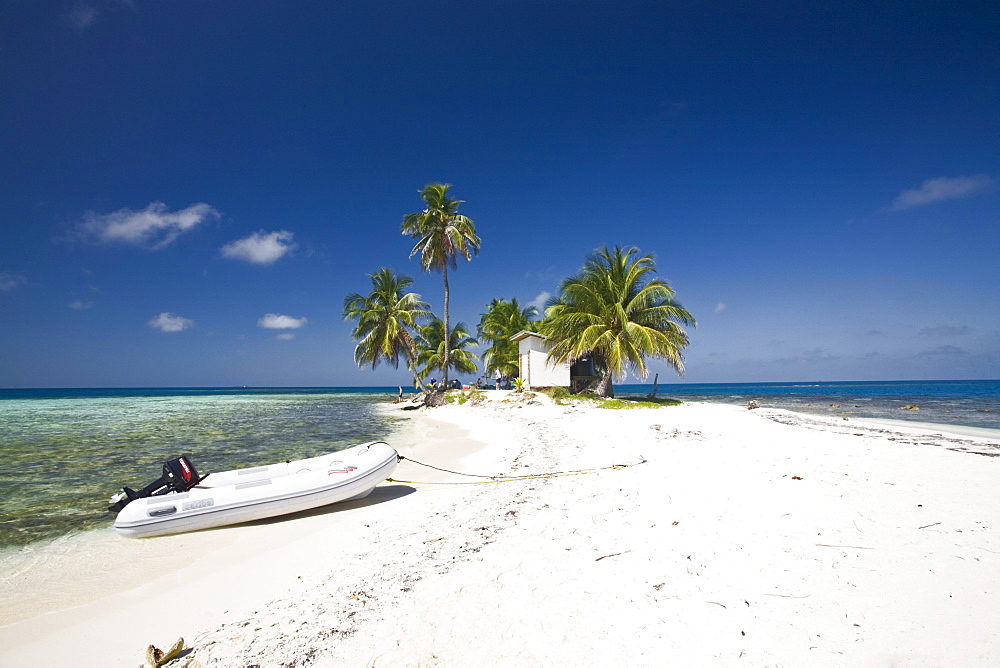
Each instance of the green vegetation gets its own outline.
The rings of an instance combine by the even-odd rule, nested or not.
[[[632,397],[634,398],[620,398],[600,400],[595,404],[597,408],[612,409],[656,408],[679,405],[684,402],[673,399],[653,399]]]
[[[544,393],[557,402],[561,400],[573,398],[568,389],[564,387],[554,387],[547,389]]]
[[[583,393],[572,395],[565,387],[556,387],[543,391],[558,405],[568,405],[574,402],[587,402],[596,407],[610,409],[655,408],[680,405],[682,402],[676,399],[662,398],[651,399],[647,397],[625,397],[613,399],[605,399],[598,397],[592,393]]]
[[[360,368],[369,365],[374,369],[383,361],[397,368],[401,356],[405,358],[417,384],[427,392],[416,371],[417,347],[410,330],[416,330],[418,321],[431,315],[419,294],[404,292],[413,282],[409,276],[396,276],[389,268],[382,268],[369,276],[373,290],[366,297],[356,293],[349,294],[344,301],[343,311],[345,319],[358,321],[351,335],[358,342],[353,357]]]
[[[427,206],[421,213],[405,214],[401,226],[401,232],[417,240],[410,254],[410,258],[420,252],[423,271],[442,273],[444,289],[443,331],[450,332],[449,315],[450,290],[448,279],[448,267],[457,270],[457,256],[461,255],[470,262],[472,254],[479,252],[481,241],[476,234],[474,222],[466,216],[456,213],[462,201],[448,197],[448,191],[452,185],[436,183],[427,186],[419,192]],[[444,347],[442,365],[443,383],[447,388],[448,371],[451,366],[449,347]]]
[[[485,394],[479,390],[473,389],[471,390],[456,390],[448,391],[445,395],[445,400],[449,403],[461,405],[468,403],[474,406],[482,403],[485,399]]]
[[[533,307],[521,307],[516,297],[510,300],[494,299],[487,307],[487,311],[481,315],[478,330],[479,341],[489,344],[482,356],[487,377],[493,377],[494,372],[498,369],[505,378],[515,376],[519,373],[518,360],[518,343],[511,340],[511,336],[521,331],[530,329],[533,318],[537,316],[537,310]]]
[[[500,404],[511,405],[522,404],[529,401],[537,396],[535,392],[523,392],[521,393],[511,393],[501,400]]]
[[[568,389],[564,387],[551,387],[542,392],[550,397],[556,405],[567,405],[573,402],[589,400],[593,396],[581,394],[574,395],[570,393]]]
[[[681,350],[689,343],[688,337],[681,325],[695,325],[695,319],[675,300],[675,294],[666,281],[654,276],[655,266],[651,255],[634,258],[637,248],[603,247],[590,255],[579,273],[563,281],[560,296],[546,311],[541,329],[553,345],[550,356],[554,361],[570,363],[591,355],[602,376],[594,393],[603,398],[614,398],[613,377],[623,377],[629,369],[642,380],[648,376],[647,357],[664,359],[680,373],[684,371]]]
[[[443,378],[447,378],[447,369],[454,369],[460,373],[476,373],[478,356],[468,351],[468,347],[477,345],[477,341],[471,337],[464,323],[460,322],[451,329],[447,347],[444,340],[444,322],[434,316],[428,325],[418,327],[416,343],[418,353],[416,362],[421,366],[418,372],[421,377],[425,377],[435,371],[440,369]]]
[[[413,279],[395,275],[387,267],[368,275],[374,288],[367,297],[353,292],[344,300],[344,318],[358,322],[351,335],[357,343],[354,359],[359,366],[377,367],[382,361],[397,367],[402,357],[414,375],[415,382],[428,394],[425,405],[439,405],[445,400],[444,393],[430,393],[421,378],[439,369],[442,377],[441,387],[447,387],[451,370],[464,374],[477,373],[479,357],[468,350],[472,346],[489,343],[482,356],[484,374],[514,378],[519,397],[527,396],[519,372],[518,345],[510,337],[522,330],[534,331],[548,338],[550,362],[573,364],[581,360],[592,360],[599,381],[592,394],[571,395],[564,387],[546,391],[555,403],[614,399],[614,381],[631,372],[641,380],[649,375],[648,359],[662,359],[683,374],[682,350],[690,343],[683,326],[695,326],[695,320],[676,299],[674,291],[664,279],[657,277],[652,255],[639,256],[637,247],[601,247],[591,253],[578,273],[562,281],[559,296],[550,302],[541,321],[535,307],[522,307],[516,298],[492,300],[480,317],[477,341],[461,321],[451,328],[449,270],[457,270],[459,255],[468,261],[481,249],[473,220],[457,212],[462,201],[449,197],[450,184],[433,183],[418,191],[426,204],[422,212],[404,215],[400,231],[416,240],[409,257],[419,254],[422,270],[442,274],[444,293],[443,318],[434,317],[419,294],[406,292]],[[601,404],[606,408],[676,405],[676,400],[625,400]],[[447,400],[464,403],[470,399],[464,396]],[[431,317],[426,325],[417,324]]]

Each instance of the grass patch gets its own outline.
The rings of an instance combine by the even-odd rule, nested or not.
[[[546,388],[543,392],[545,394],[555,401],[569,398],[571,396],[568,389],[564,387],[557,387]]]
[[[595,396],[590,390],[579,394],[571,394],[566,387],[554,387],[543,390],[543,393],[550,397],[555,404],[564,406],[577,402],[592,402],[596,407],[612,409],[656,408],[681,405],[682,401],[670,398],[658,398],[650,399],[644,396],[629,396],[612,399],[602,399]]]
[[[471,405],[479,405],[485,398],[484,392],[476,389],[471,390],[452,390],[445,393],[445,400],[449,403],[463,405],[467,403],[471,403]]]
[[[679,400],[667,398],[659,398],[651,399],[644,397],[625,397],[600,401],[596,404],[598,408],[616,409],[655,408],[679,405],[683,403]]]
[[[501,404],[518,404],[526,402],[532,399],[537,395],[533,392],[511,392],[508,396],[501,400]]]
[[[567,405],[574,402],[588,401],[594,398],[591,393],[577,394],[578,395],[571,394],[567,388],[563,387],[552,387],[544,390],[543,393],[550,397],[556,405]]]

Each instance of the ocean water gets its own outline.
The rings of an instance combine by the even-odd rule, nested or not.
[[[703,401],[742,405],[756,399],[762,407],[777,408],[818,415],[927,423],[982,429],[1000,430],[1000,380],[949,381],[939,381],[748,383],[724,384],[659,383],[657,396],[674,398],[686,401]],[[616,394],[620,396],[650,394],[653,385],[616,385]],[[908,410],[904,406],[916,406],[918,410]]]
[[[110,528],[113,518],[107,511],[108,498],[124,485],[138,488],[159,477],[163,460],[188,454],[201,474],[317,455],[371,440],[389,440],[398,420],[376,407],[397,395],[397,388],[219,388],[56,390],[0,390],[0,451],[5,465],[0,469],[0,553],[90,530]],[[910,421],[1000,430],[1000,380],[873,383],[659,384],[658,395],[689,401],[706,401],[745,405],[753,398],[765,406],[823,415]],[[649,394],[652,385],[616,385],[618,396]],[[902,410],[905,405],[919,406],[919,411]]]
[[[396,396],[397,388],[217,389],[187,389],[59,390],[0,390],[0,451],[5,465],[0,469],[0,551],[83,531],[110,527],[114,517],[107,512],[108,498],[125,484],[136,489],[159,477],[163,461],[184,454],[190,457],[201,474],[312,456],[373,440],[386,440],[396,419],[376,409],[378,404]]]

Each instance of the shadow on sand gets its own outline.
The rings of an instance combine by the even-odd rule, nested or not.
[[[233,527],[264,526],[287,521],[331,514],[343,511],[371,506],[399,499],[415,492],[415,488],[408,485],[392,484],[378,486],[365,498],[352,501],[339,502],[303,511],[247,522],[208,529],[204,531],[224,530]]]

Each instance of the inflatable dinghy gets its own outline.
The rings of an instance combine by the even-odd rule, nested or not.
[[[372,442],[317,457],[257,467],[240,469],[200,476],[188,458],[182,457],[164,463],[162,477],[137,491],[127,487],[113,498],[108,510],[119,513],[113,525],[119,534],[128,537],[147,537],[192,531],[252,521],[311,509],[338,502],[363,498],[392,473],[399,459],[396,451],[385,442]]]

